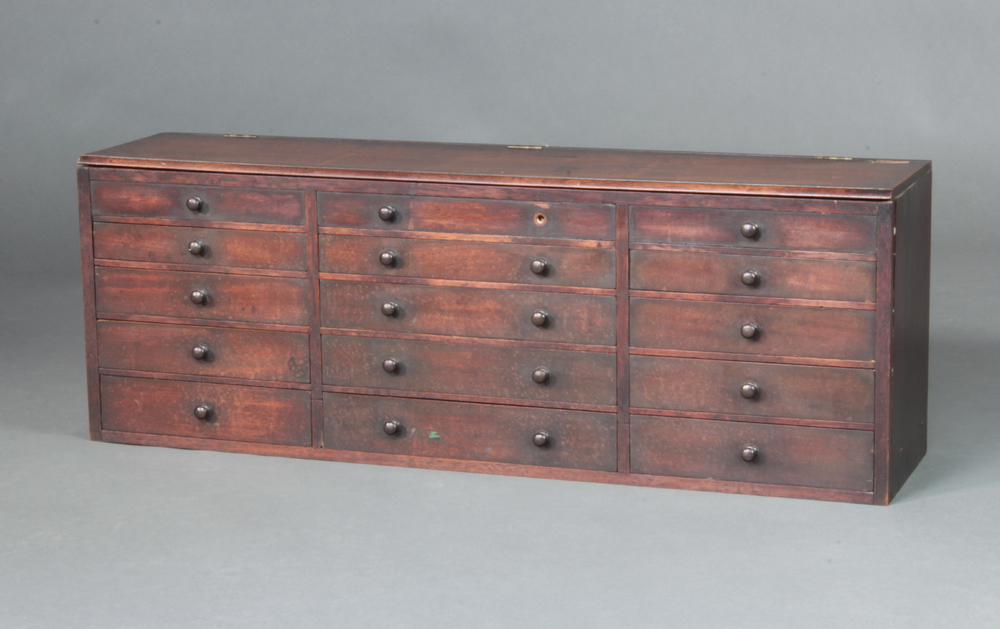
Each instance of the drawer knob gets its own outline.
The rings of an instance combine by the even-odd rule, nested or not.
[[[760,231],[759,227],[756,223],[752,222],[746,222],[741,227],[741,233],[745,238],[750,239],[754,239],[759,235]]]
[[[531,321],[533,325],[540,327],[544,326],[548,323],[549,317],[547,312],[543,310],[537,310],[531,314]]]
[[[207,291],[200,289],[198,289],[191,292],[190,297],[190,301],[195,304],[202,305],[206,304],[209,299],[209,295]]]
[[[190,254],[196,256],[200,256],[204,254],[207,248],[204,242],[199,240],[191,241],[188,246],[188,250]]]
[[[392,251],[383,251],[379,256],[379,261],[383,266],[390,267],[395,265],[397,261],[397,254]]]
[[[390,301],[382,304],[381,309],[382,314],[387,317],[392,317],[397,314],[399,309],[397,303]]]
[[[382,221],[389,222],[393,221],[396,217],[396,210],[389,206],[382,206],[378,211],[378,216]]]
[[[202,344],[194,346],[191,350],[191,355],[195,360],[199,360],[204,361],[208,359],[210,352],[209,346]]]
[[[758,454],[758,448],[752,445],[747,445],[742,449],[741,453],[741,457],[744,461],[748,462],[752,462],[757,458]]]
[[[530,268],[531,272],[537,275],[542,275],[548,272],[549,268],[548,262],[541,258],[533,260],[530,264]]]
[[[759,334],[760,330],[759,326],[753,323],[747,323],[742,326],[740,331],[742,336],[747,339],[753,339]]]
[[[199,420],[204,421],[210,419],[213,413],[213,410],[211,406],[206,404],[201,404],[196,406],[193,412],[194,416]]]
[[[204,203],[200,197],[196,196],[192,196],[186,200],[186,206],[190,211],[195,212],[199,212],[202,210]]]
[[[386,435],[392,436],[396,435],[400,433],[401,426],[400,422],[396,421],[387,421],[383,426],[383,430]]]
[[[741,386],[740,392],[741,396],[747,399],[751,399],[755,398],[759,395],[760,391],[759,385],[753,382],[747,382]]]
[[[540,367],[535,369],[532,373],[532,380],[536,383],[540,384],[544,384],[548,382],[550,378],[550,371],[546,368]]]
[[[534,434],[532,438],[532,441],[534,445],[540,448],[548,446],[551,442],[551,438],[550,434],[546,431],[542,430]]]
[[[757,271],[753,270],[747,270],[742,273],[741,278],[742,283],[747,286],[755,286],[759,283],[760,279],[760,275]]]
[[[385,372],[390,373],[396,373],[400,367],[399,361],[393,358],[386,358],[382,363],[382,367]]]

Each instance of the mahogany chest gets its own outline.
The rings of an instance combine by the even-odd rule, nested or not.
[[[931,165],[925,161],[763,156],[181,134],[161,134],[80,157],[79,188],[91,436],[95,440],[526,476],[888,504],[926,451],[927,354]]]

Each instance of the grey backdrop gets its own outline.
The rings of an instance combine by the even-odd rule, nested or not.
[[[129,2],[5,0],[0,4],[0,607],[0,627],[482,626],[487,627],[995,627],[1000,609],[1000,456],[996,247],[1000,80],[1000,4],[990,1],[523,1]],[[161,131],[179,131],[927,159],[935,160],[929,454],[890,508],[385,468],[101,444],[87,441],[74,171],[77,155]]]

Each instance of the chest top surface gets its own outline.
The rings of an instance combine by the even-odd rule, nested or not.
[[[654,151],[463,144],[164,133],[81,156],[81,165],[191,171],[473,184],[669,192],[819,197],[876,200],[893,199],[930,168],[930,161],[696,153]]]

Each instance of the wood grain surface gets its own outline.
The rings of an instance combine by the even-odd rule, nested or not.
[[[849,422],[874,422],[874,375],[873,370],[647,356],[631,356],[631,403],[632,407],[727,414],[769,416]],[[741,387],[747,383],[755,383],[761,391],[754,398],[742,397]]]
[[[355,229],[378,230],[395,230],[530,237],[534,238],[608,240],[614,240],[614,207],[609,205],[549,202],[520,202],[509,200],[463,199],[401,195],[319,192],[320,225]],[[381,208],[390,208],[392,216],[388,221],[378,217]]]
[[[675,418],[636,417],[632,421],[632,471],[636,473],[759,483],[790,484],[861,491],[872,491],[873,445],[871,432]],[[748,445],[757,448],[757,456],[749,463],[740,454]]]
[[[99,259],[207,266],[240,267],[255,269],[292,270],[306,271],[305,234],[240,230],[105,223],[94,223],[94,256]],[[193,242],[199,243],[198,253],[192,253],[189,248]]]
[[[409,277],[548,285],[611,288],[615,286],[615,249],[447,241],[443,240],[320,235],[320,272],[396,277]],[[534,274],[529,265],[537,258],[546,261],[547,269],[543,274]],[[389,267],[380,263],[379,255],[387,250],[396,256],[396,262]]]
[[[115,369],[218,376],[259,380],[269,380],[305,383],[309,382],[308,334],[108,321],[98,321],[100,367]],[[203,345],[208,349],[207,357],[200,360],[193,357],[192,348]]]
[[[615,341],[615,298],[607,296],[525,291],[509,292],[500,290],[343,281],[323,281],[321,285],[322,325],[326,327],[393,332],[602,345],[613,345]],[[532,315],[540,311],[544,313],[544,324],[532,324]],[[388,316],[381,311],[384,304],[394,304],[394,313]]]
[[[311,437],[310,422],[310,397],[308,392],[269,388],[101,376],[103,428],[108,430],[300,446],[309,445]],[[206,405],[212,410],[207,418],[199,420],[194,414],[194,408]]]
[[[325,443],[327,448],[396,454],[612,471],[616,469],[616,419],[614,414],[476,404],[326,393],[324,397]],[[548,435],[548,443],[540,448],[533,443],[533,437],[541,431]],[[400,426],[394,435],[385,434],[384,425],[388,422],[397,422]]]

